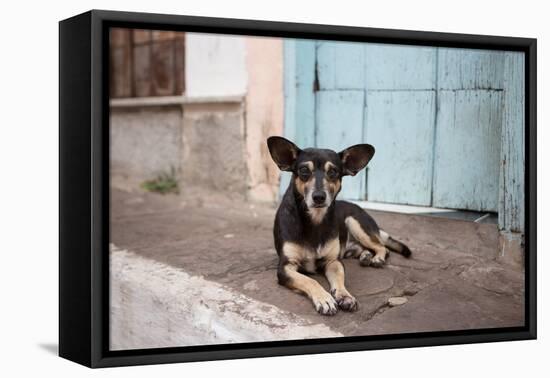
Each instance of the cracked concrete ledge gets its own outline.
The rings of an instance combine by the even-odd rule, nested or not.
[[[111,297],[110,320],[110,350],[171,347],[193,345],[315,338],[338,337],[344,336],[323,324],[317,324],[277,307],[251,298],[218,283],[209,281],[199,276],[192,276],[180,269],[140,256],[111,244],[110,249],[110,293]]]

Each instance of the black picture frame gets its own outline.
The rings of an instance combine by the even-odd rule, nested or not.
[[[533,339],[537,335],[536,297],[536,39],[352,27],[154,14],[93,10],[59,22],[59,168],[60,172],[59,277],[59,356],[90,367],[100,367],[319,353]],[[525,53],[525,270],[525,327],[520,327],[321,339],[115,351],[108,350],[108,307],[109,185],[109,108],[108,31],[110,27],[124,27],[181,31],[388,43],[521,51]]]

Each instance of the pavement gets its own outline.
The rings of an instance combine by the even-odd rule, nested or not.
[[[309,300],[277,284],[276,274],[277,256],[273,246],[272,229],[275,206],[246,203],[239,197],[188,189],[180,196],[111,189],[111,348],[120,349],[266,340],[368,335],[520,326],[524,325],[524,271],[499,260],[499,233],[495,224],[483,224],[461,220],[368,210],[382,228],[409,246],[414,253],[409,260],[392,252],[384,268],[361,267],[356,259],[344,259],[347,289],[359,300],[359,310],[353,313],[339,312],[331,318],[317,314]],[[313,275],[325,288],[327,283],[323,276]]]

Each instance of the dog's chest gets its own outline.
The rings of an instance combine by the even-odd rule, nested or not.
[[[314,248],[309,246],[295,244],[289,245],[285,254],[297,263],[305,271],[313,273],[320,267],[326,263],[337,259],[340,249],[340,244],[338,238],[329,240],[325,243]]]

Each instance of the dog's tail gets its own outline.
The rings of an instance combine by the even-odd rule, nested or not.
[[[408,246],[401,242],[391,237],[389,234],[382,230],[380,230],[380,236],[383,243],[387,248],[402,255],[407,258],[411,256],[412,253]]]

